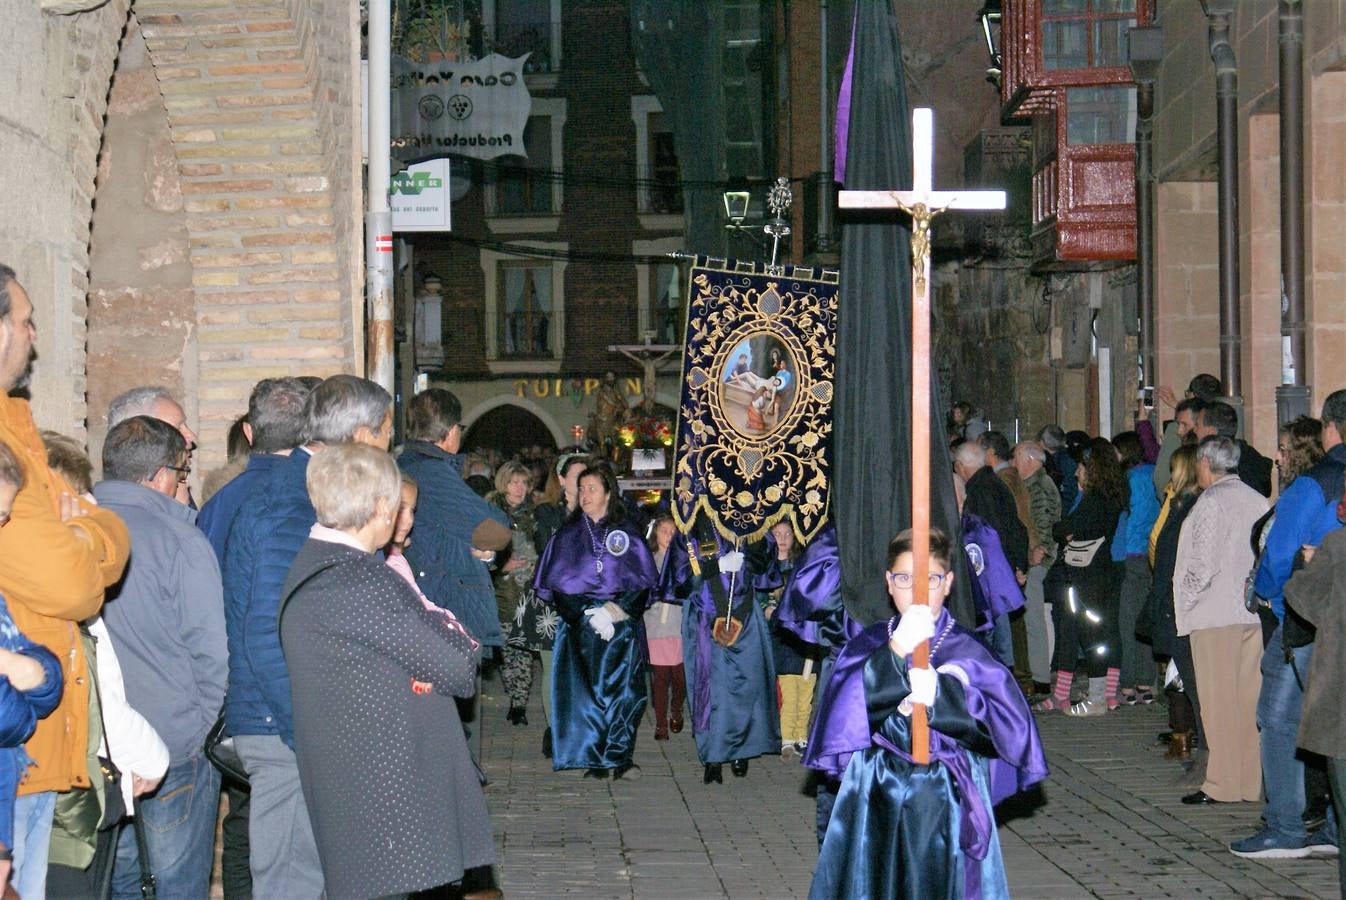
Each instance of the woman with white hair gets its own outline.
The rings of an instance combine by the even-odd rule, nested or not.
[[[1260,664],[1263,650],[1259,617],[1244,606],[1244,583],[1254,559],[1249,537],[1253,526],[1269,508],[1266,498],[1238,478],[1240,446],[1227,437],[1209,436],[1197,446],[1197,478],[1202,491],[1182,525],[1173,576],[1173,599],[1177,635],[1190,636],[1191,652],[1200,693],[1200,714],[1209,752],[1203,788],[1181,798],[1188,805],[1260,800],[1262,785],[1259,736],[1256,715],[1261,682]]]
[[[374,554],[391,539],[400,501],[400,476],[391,456],[373,447],[335,443],[313,458],[306,471],[307,487],[318,520],[292,566],[282,594],[280,632],[291,684],[297,764],[329,898],[369,898],[412,893],[459,881],[467,870],[493,863],[494,847],[480,776],[469,755],[454,696],[472,695],[476,660],[472,639],[457,623],[426,608],[412,588]]]

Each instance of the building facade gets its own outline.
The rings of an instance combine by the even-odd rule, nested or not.
[[[252,383],[264,376],[362,371],[361,162],[358,121],[359,8],[356,0],[172,0],[48,0],[7,9],[11,53],[0,64],[0,87],[7,99],[0,114],[0,258],[15,268],[32,297],[39,334],[31,397],[39,425],[89,438],[97,460],[107,401],[127,387],[158,382],[177,392],[201,440],[199,467],[223,461],[226,428],[244,410]]]

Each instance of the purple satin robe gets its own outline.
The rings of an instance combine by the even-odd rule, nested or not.
[[[796,561],[773,617],[780,626],[793,633],[805,642],[836,649],[825,623],[839,623],[837,645],[860,633],[860,626],[844,611],[841,592],[841,567],[835,527],[828,523],[804,549]]]
[[[998,756],[990,760],[990,792],[994,804],[1043,780],[1049,774],[1039,735],[1027,703],[1009,670],[968,632],[954,622],[947,610],[942,610],[935,624],[935,635],[945,635],[932,655],[931,667],[954,665],[968,676],[964,690],[968,714],[987,727]],[[853,753],[875,746],[868,717],[864,681],[864,662],[876,651],[888,652],[889,621],[880,622],[868,627],[844,646],[822,696],[803,763],[839,781]],[[946,738],[932,730],[932,748]]]
[[[977,632],[986,631],[991,628],[996,617],[1017,610],[1023,606],[1025,599],[1014,572],[1005,555],[997,532],[984,520],[972,513],[963,513],[961,524],[969,571],[974,577],[972,583],[974,607],[977,621]]]
[[[651,553],[635,528],[626,522],[610,527],[604,521],[594,526],[592,533],[598,537],[601,546],[605,532],[623,531],[629,540],[627,550],[620,556],[615,556],[605,548],[596,555],[589,529],[577,519],[558,531],[547,545],[537,563],[533,586],[541,600],[550,604],[554,593],[592,598],[598,601],[629,591],[650,589],[660,580]],[[603,564],[603,573],[597,573],[596,562],[601,557]]]

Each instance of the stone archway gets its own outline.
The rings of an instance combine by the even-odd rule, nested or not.
[[[537,414],[515,403],[507,402],[487,410],[465,425],[463,448],[465,452],[488,448],[497,450],[506,458],[512,457],[524,448],[537,445],[546,450],[557,450],[558,443],[551,427]]]
[[[88,421],[94,445],[101,441],[107,400],[130,385],[160,383],[177,392],[202,441],[198,457],[204,469],[223,461],[225,432],[260,377],[363,371],[360,141],[355,93],[358,82],[358,12],[355,0],[254,0],[246,5],[184,4],[171,0],[120,0],[121,23],[130,22],[108,73],[112,87],[106,127],[92,144],[99,157],[97,200],[86,234],[91,258]]]

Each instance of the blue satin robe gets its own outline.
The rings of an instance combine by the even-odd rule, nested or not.
[[[722,647],[711,635],[713,621],[725,611],[717,610],[712,592],[702,577],[692,574],[683,540],[674,540],[665,568],[664,589],[684,598],[683,635],[684,667],[693,731],[699,759],[704,764],[721,763],[779,753],[781,745],[775,674],[768,624],[753,597],[754,575],[747,564],[733,581],[734,616],[743,622],[742,633],[731,647]],[[719,575],[727,593],[730,583],[729,575]],[[721,540],[721,553],[732,549]]]
[[[1031,713],[1007,669],[942,611],[932,642],[932,664],[940,674],[935,704],[929,708],[931,764],[918,766],[910,757],[910,717],[898,708],[909,693],[906,659],[899,660],[887,646],[889,622],[873,625],[846,646],[825,692],[804,762],[829,774],[844,774],[817,864],[810,896],[817,899],[839,897],[1004,898],[1009,896],[992,811],[994,803],[1047,777],[1047,768]]]
[[[628,532],[629,547],[621,557],[603,553],[604,573],[597,574],[590,535],[583,521],[574,517],[551,539],[539,560],[534,585],[540,599],[554,608],[559,616],[554,644],[552,692],[553,769],[557,770],[581,768],[614,768],[630,762],[647,700],[644,627],[641,617],[658,576],[650,553],[638,534],[624,525],[615,527]],[[613,601],[629,618],[615,624],[615,637],[606,642],[588,625],[584,610]]]

